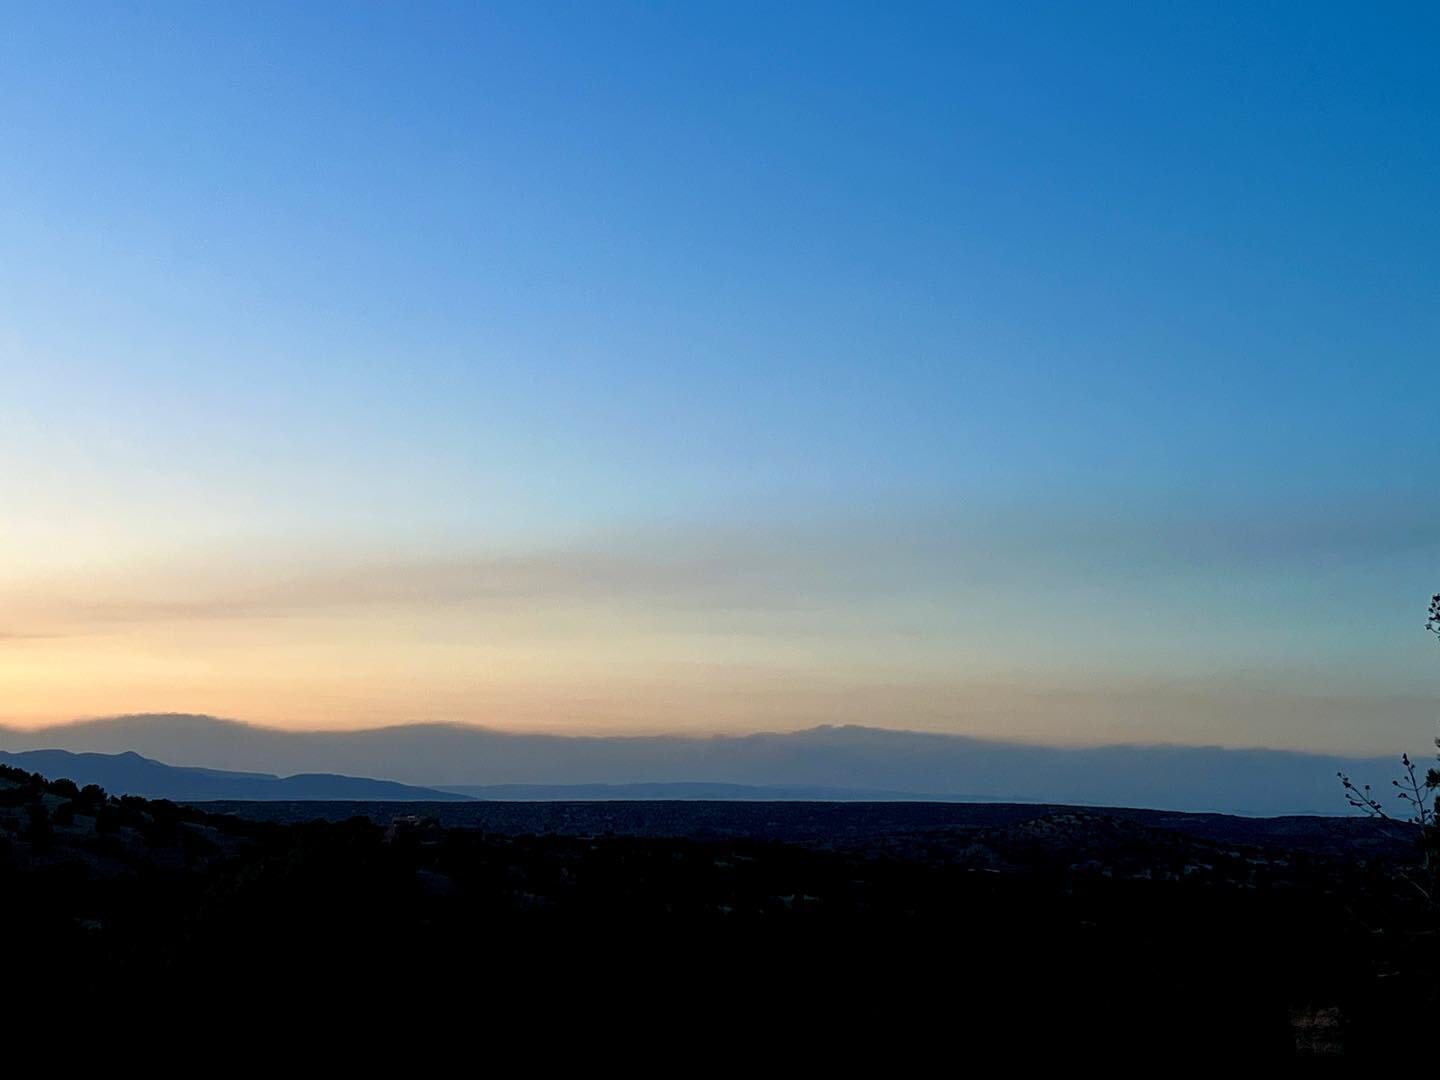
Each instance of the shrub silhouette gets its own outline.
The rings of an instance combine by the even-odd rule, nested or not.
[[[1429,904],[1440,898],[1440,828],[1440,769],[1431,766],[1421,775],[1416,764],[1406,752],[1401,754],[1401,776],[1390,780],[1396,799],[1402,806],[1388,810],[1369,784],[1358,784],[1343,772],[1338,773],[1348,804],[1371,817],[1401,824],[1415,829],[1420,858],[1420,876],[1409,878]],[[1425,629],[1440,641],[1440,592],[1431,597]],[[1433,741],[1440,751],[1440,736]]]
[[[75,782],[66,778],[62,778],[49,782],[48,787],[49,792],[71,799],[76,799],[79,795],[79,789]]]

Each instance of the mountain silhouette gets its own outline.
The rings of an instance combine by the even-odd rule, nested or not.
[[[40,729],[0,728],[0,747],[14,751],[47,748],[108,753],[131,751],[177,765],[277,775],[336,773],[467,792],[497,786],[715,784],[794,789],[826,789],[828,798],[917,796],[980,801],[1002,800],[1258,814],[1337,813],[1345,809],[1334,774],[1340,769],[1381,786],[1394,770],[1390,758],[1351,758],[1277,750],[1155,745],[1056,748],[958,736],[852,726],[738,736],[576,736],[516,734],[460,724],[429,723],[350,731],[288,731],[199,715],[147,714],[77,722]]]
[[[52,749],[17,752],[0,751],[0,763],[52,778],[67,778],[82,786],[94,783],[112,793],[184,801],[232,800],[263,801],[353,800],[370,801],[464,801],[466,795],[411,786],[394,782],[328,774],[280,776],[167,765],[131,751],[117,754],[81,753]]]

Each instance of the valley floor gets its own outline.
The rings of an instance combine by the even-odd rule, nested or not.
[[[1425,1031],[1437,999],[1433,915],[1402,875],[1410,853],[1400,839],[1357,821],[1229,819],[1071,808],[985,806],[968,812],[892,804],[256,804],[198,809],[74,789],[12,774],[0,779],[0,888],[10,925],[26,929],[6,942],[9,964],[29,977],[7,987],[30,1001],[103,995],[171,1013],[203,1005],[207,1012],[382,1016],[402,1030],[444,1028],[459,1013],[513,1049],[566,1032],[565,1046],[612,1054],[620,1032],[643,1054],[792,1054],[808,1062],[904,1064],[988,1045],[1103,1058],[1182,1051],[1189,1056],[1375,1055],[1388,1041]]]

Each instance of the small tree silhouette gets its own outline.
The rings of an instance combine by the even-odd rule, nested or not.
[[[1416,766],[1409,757],[1407,752],[1401,756],[1402,777],[1391,780],[1391,785],[1397,789],[1397,799],[1407,804],[1405,812],[1399,815],[1389,813],[1373,794],[1370,784],[1357,785],[1346,773],[1338,772],[1348,804],[1372,817],[1411,824],[1423,829],[1436,825],[1435,793],[1440,787],[1440,771],[1430,767],[1423,778],[1417,775]],[[1440,738],[1436,738],[1436,745],[1440,749]]]
[[[1404,808],[1400,813],[1390,813],[1373,792],[1369,784],[1357,784],[1343,772],[1338,772],[1348,804],[1371,817],[1414,827],[1417,831],[1422,857],[1421,869],[1425,872],[1427,882],[1424,886],[1410,878],[1411,882],[1431,903],[1435,895],[1433,880],[1440,868],[1440,797],[1440,771],[1431,766],[1422,776],[1418,774],[1416,765],[1405,752],[1401,757],[1402,775],[1390,782]],[[1431,597],[1425,629],[1440,641],[1440,592]],[[1440,750],[1440,738],[1435,738],[1435,744]]]

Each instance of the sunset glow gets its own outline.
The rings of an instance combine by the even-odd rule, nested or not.
[[[127,19],[33,7],[0,15],[0,376],[0,723],[30,726],[118,713],[194,711],[285,727],[346,728],[435,719],[556,733],[741,732],[851,723],[1060,743],[1168,742],[1380,752],[1430,728],[1435,686],[1421,607],[1436,582],[1436,438],[1437,87],[1423,35],[1394,36],[1382,20],[1311,12],[1301,46],[1280,45],[1264,11],[1054,9],[1041,30],[992,8],[872,10],[863,25],[842,7],[767,9],[763,36],[737,7],[550,11],[542,5],[366,9],[365,17],[148,5]]]

